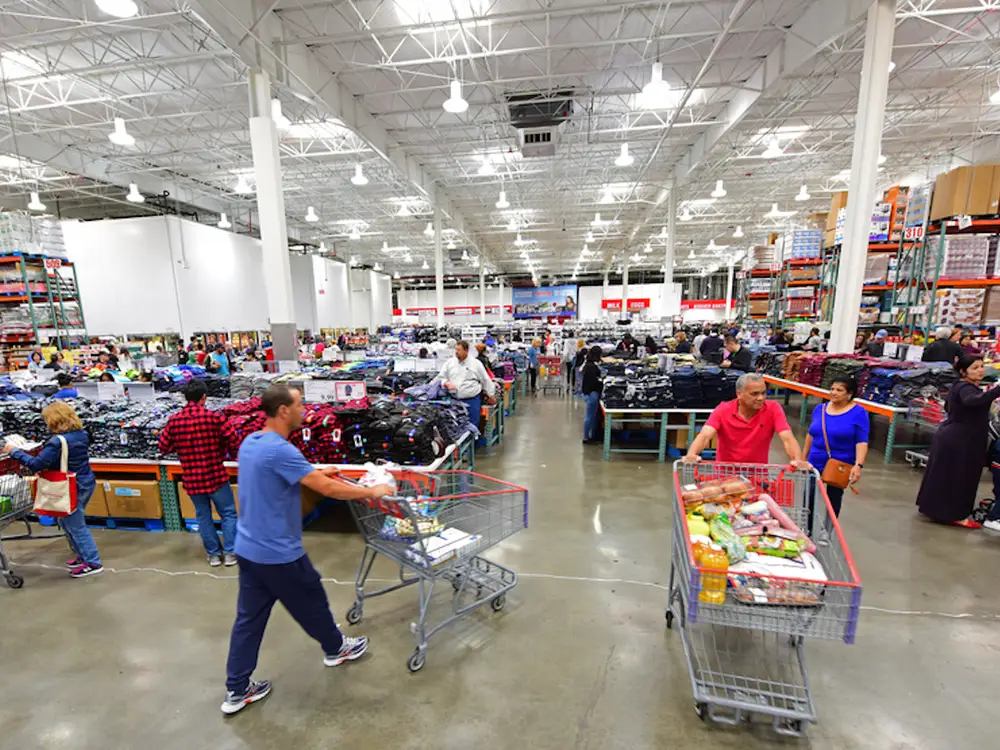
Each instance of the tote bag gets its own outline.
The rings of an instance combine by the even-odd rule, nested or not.
[[[35,483],[34,510],[36,514],[57,517],[64,517],[73,513],[77,508],[77,485],[76,474],[68,471],[68,445],[64,436],[56,436],[61,444],[60,471],[48,470],[40,471]]]

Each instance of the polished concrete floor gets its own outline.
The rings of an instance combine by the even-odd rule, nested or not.
[[[865,586],[858,643],[807,642],[806,654],[819,720],[802,739],[779,739],[765,721],[727,729],[697,719],[679,635],[663,627],[669,565],[671,467],[641,457],[601,460],[600,448],[580,446],[581,402],[546,397],[522,405],[497,455],[479,459],[477,469],[530,488],[530,528],[503,542],[494,555],[523,576],[502,613],[478,612],[432,638],[424,671],[411,675],[404,664],[413,649],[414,591],[404,591],[367,603],[363,625],[349,629],[372,637],[371,652],[361,661],[333,669],[322,667],[320,650],[276,607],[264,642],[258,676],[274,680],[273,695],[230,719],[221,716],[223,670],[237,592],[231,570],[208,574],[196,534],[101,531],[96,536],[109,571],[100,578],[72,582],[57,567],[66,556],[61,541],[7,545],[27,581],[19,592],[0,586],[0,748],[213,748],[517,748],[911,748],[996,748],[995,713],[1000,657],[1000,539],[921,521],[912,505],[920,475],[901,463],[886,469],[873,454],[860,497],[849,497],[841,520]],[[362,548],[347,518],[327,517],[306,533],[306,546],[323,575],[340,621],[352,601],[351,580]],[[380,564],[378,577],[390,578],[395,571]]]

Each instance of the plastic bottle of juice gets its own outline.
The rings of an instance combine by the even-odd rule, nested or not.
[[[699,594],[699,601],[706,603],[721,604],[725,603],[727,580],[726,573],[706,573],[701,574],[701,590]],[[699,564],[703,567],[727,572],[729,563],[727,554],[719,545],[713,544],[702,553]]]

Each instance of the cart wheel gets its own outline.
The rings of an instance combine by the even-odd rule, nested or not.
[[[359,602],[355,602],[349,610],[346,615],[347,622],[351,625],[356,625],[362,620],[363,614],[363,609]]]
[[[805,728],[805,724],[803,720],[792,720],[787,723],[788,730],[797,734],[802,734]]]
[[[707,703],[701,702],[695,703],[695,709],[698,716],[702,721],[707,721],[708,717],[708,712]]]
[[[458,592],[460,590],[462,583],[460,576],[456,576],[451,580],[452,586],[454,591]]]
[[[9,587],[13,589],[20,589],[24,583],[24,578],[17,574],[12,573],[6,578],[6,582]]]
[[[425,661],[425,655],[423,651],[419,649],[417,649],[408,660],[407,665],[409,670],[415,673],[423,668]]]
[[[490,604],[491,608],[494,612],[498,612],[502,611],[505,605],[506,600],[504,595],[502,594],[491,600]]]
[[[672,611],[669,608],[666,612],[666,625],[668,629],[672,629],[673,622],[675,617]]]

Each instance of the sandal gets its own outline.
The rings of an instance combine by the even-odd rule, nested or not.
[[[950,525],[970,529],[982,529],[982,524],[969,518],[959,521],[951,521],[947,523]]]

